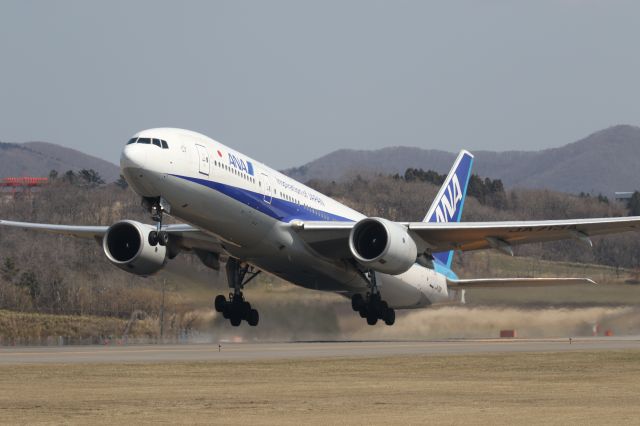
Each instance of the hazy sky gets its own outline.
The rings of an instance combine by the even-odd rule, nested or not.
[[[453,151],[460,149],[525,150],[559,146],[618,123],[640,124],[640,1],[593,0],[467,1],[172,1],[0,1],[0,141],[15,142],[39,140],[70,146],[117,163],[123,143],[139,129],[162,126],[181,127],[199,131],[277,168],[299,165],[339,148],[365,149],[404,145]]]

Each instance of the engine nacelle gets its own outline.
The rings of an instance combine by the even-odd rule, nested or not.
[[[151,246],[148,241],[149,232],[156,230],[153,226],[130,220],[126,220],[113,224],[107,231],[103,238],[103,249],[110,262],[119,268],[127,272],[143,276],[150,275],[158,271],[165,265],[167,257],[167,251],[166,247],[161,245]]]
[[[360,221],[352,228],[349,239],[349,246],[352,254],[359,263],[365,267],[381,272],[396,275],[406,272],[417,260],[417,246],[405,227],[381,218],[367,218]]]

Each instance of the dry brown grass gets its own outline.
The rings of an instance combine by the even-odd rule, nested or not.
[[[65,342],[91,342],[91,338],[111,336],[121,337],[126,326],[128,320],[108,317],[59,315],[16,312],[0,310],[0,343],[4,345],[20,344],[46,344],[48,338],[53,338],[53,344],[57,344],[59,336],[64,338]],[[130,330],[129,336],[135,338],[140,337],[153,336],[157,334],[155,322],[150,318],[134,322]]]
[[[349,359],[243,362],[220,362],[144,364],[56,365],[11,366],[0,368],[0,409],[3,423],[46,423],[101,424],[127,423],[228,424],[426,424],[625,424],[637,422],[640,414],[637,402],[640,391],[640,351],[603,352],[589,352]]]

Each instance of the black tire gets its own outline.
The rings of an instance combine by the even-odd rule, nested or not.
[[[386,314],[389,309],[388,305],[386,301],[381,301],[378,305],[378,313],[379,319],[384,319]]]
[[[230,322],[232,326],[237,327],[241,324],[242,319],[238,315],[234,315],[230,317]]]
[[[167,246],[169,241],[169,234],[165,231],[160,231],[162,232],[158,233],[158,243],[162,246]]]
[[[156,246],[158,243],[158,233],[155,231],[151,231],[148,236],[148,243],[152,246]]]
[[[259,314],[257,310],[255,309],[250,309],[250,310],[247,316],[247,321],[250,326],[257,326],[259,322]]]
[[[214,304],[215,310],[218,312],[223,312],[226,304],[227,303],[226,299],[224,295],[219,295],[215,297]]]
[[[364,306],[358,311],[361,318],[366,318],[367,316],[367,311],[366,306]]]
[[[360,294],[354,294],[351,299],[351,304],[353,311],[360,311],[360,310],[365,304],[364,297]]]
[[[384,317],[384,321],[386,325],[390,326],[394,324],[395,322],[395,310],[393,309],[388,309],[385,313]]]
[[[366,318],[367,322],[367,324],[372,326],[376,324],[378,320],[378,319],[377,315],[373,315],[373,311],[372,313],[368,314]]]
[[[243,301],[241,307],[243,316],[248,317],[249,313],[251,310],[252,309],[250,303],[246,301]]]
[[[233,311],[231,303],[227,302],[223,308],[222,312],[223,316],[223,318],[228,319],[233,315],[231,315]]]

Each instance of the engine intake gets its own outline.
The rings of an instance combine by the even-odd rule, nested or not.
[[[406,228],[393,222],[380,218],[367,218],[360,221],[352,228],[349,239],[349,246],[352,254],[359,263],[365,267],[388,274],[397,275],[407,271],[417,260],[417,247]]]
[[[135,221],[127,220],[116,223],[109,228],[103,238],[103,249],[110,262],[119,268],[127,272],[143,276],[150,275],[160,270],[166,263],[167,255],[167,251],[166,247],[161,245],[151,246],[148,242],[149,233],[156,229],[152,226]]]

